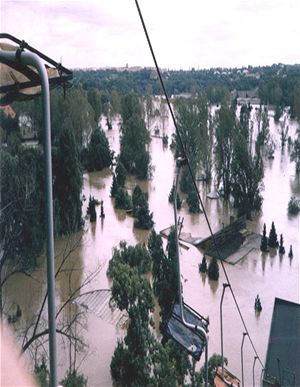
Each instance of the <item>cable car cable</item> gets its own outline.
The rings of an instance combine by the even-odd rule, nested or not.
[[[248,337],[252,347],[262,367],[265,368],[258,354],[250,335],[243,317],[239,306],[233,290],[226,270],[217,244],[214,235],[205,209],[192,171],[191,166],[184,147],[180,132],[178,128],[173,110],[168,96],[156,58],[147,30],[141,10],[139,6],[138,0],[135,0],[135,2],[137,9],[143,28],[154,63],[167,104],[170,112],[177,136],[182,150],[182,156],[186,159],[186,163],[195,189],[206,221],[219,259],[228,284],[235,304]]]

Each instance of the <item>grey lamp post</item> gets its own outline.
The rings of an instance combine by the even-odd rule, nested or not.
[[[226,288],[230,286],[228,283],[223,283],[223,289],[220,304],[220,320],[221,338],[221,352],[222,370],[222,378],[224,374],[224,364],[223,347],[223,327],[222,310],[222,306],[225,292]]]
[[[244,387],[244,376],[243,361],[243,348],[245,336],[249,335],[248,334],[247,332],[243,332],[243,335],[241,347],[241,364],[242,380],[242,387]]]
[[[255,372],[254,374],[256,360],[258,359],[258,356],[254,356],[253,369],[252,368],[253,378],[253,387],[255,387]]]
[[[44,162],[46,206],[46,224],[47,246],[47,274],[48,296],[48,313],[49,335],[50,378],[50,387],[57,387],[56,343],[55,301],[55,276],[54,253],[53,215],[52,180],[51,142],[50,107],[50,97],[48,75],[44,63],[36,54],[19,50],[15,51],[6,51],[0,50],[0,59],[32,66],[37,70],[40,77],[42,94],[43,118],[44,144]]]

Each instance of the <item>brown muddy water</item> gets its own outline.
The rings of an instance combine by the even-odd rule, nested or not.
[[[270,109],[270,128],[276,147],[273,160],[266,160],[263,195],[264,199],[261,213],[247,225],[251,231],[261,233],[265,222],[268,233],[273,220],[278,234],[283,233],[286,254],[280,258],[278,252],[263,254],[257,250],[253,250],[235,265],[225,264],[230,281],[251,337],[262,362],[265,360],[274,301],[276,297],[299,303],[299,216],[288,216],[287,209],[289,198],[293,195],[300,197],[300,179],[295,174],[295,164],[290,161],[286,145],[282,152],[280,145],[279,126],[274,124],[273,113]],[[57,278],[56,287],[57,306],[61,305],[72,291],[90,274],[101,268],[96,278],[80,292],[98,289],[106,289],[110,287],[106,272],[113,247],[117,246],[120,240],[126,240],[129,245],[147,241],[148,232],[134,229],[133,219],[123,211],[114,208],[110,195],[112,172],[108,169],[100,172],[84,174],[83,193],[87,199],[82,207],[85,215],[89,194],[104,202],[105,219],[99,219],[99,207],[97,222],[91,225],[87,219],[84,232],[73,235],[71,239],[56,240],[57,266],[61,261],[63,253],[81,238],[80,244],[73,252],[62,274]],[[205,276],[199,275],[198,266],[203,256],[196,247],[191,246],[188,250],[181,248],[180,253],[184,300],[202,315],[210,317],[209,346],[209,356],[216,352],[221,354],[220,333],[220,301],[225,277],[220,266],[220,277],[218,282],[211,281]],[[103,387],[112,385],[110,374],[110,361],[118,339],[124,335],[124,331],[97,317],[92,313],[86,312],[77,328],[77,332],[88,346],[88,353],[78,354],[77,363],[80,371],[88,377],[88,386]],[[131,191],[137,182],[149,195],[149,208],[153,211],[156,232],[168,227],[173,224],[173,208],[167,201],[174,177],[174,162],[172,152],[167,148],[163,148],[161,139],[153,137],[150,147],[153,169],[153,177],[148,181],[137,181],[131,177],[125,185]],[[15,326],[17,332],[29,325],[40,306],[46,286],[45,269],[42,265],[30,278],[20,275],[8,282],[5,291],[6,308],[13,303],[20,305],[23,312],[21,320]],[[228,359],[230,371],[241,378],[241,344],[244,329],[231,295],[227,289],[223,304],[224,354]],[[205,197],[211,188],[199,183],[201,194],[213,231],[220,229],[223,223],[228,225],[230,215],[235,215],[234,210],[223,203],[222,199],[212,200]],[[184,232],[190,232],[193,236],[202,237],[208,236],[209,232],[203,215],[190,215],[184,205],[178,214],[184,218]],[[245,386],[252,386],[252,369],[255,354],[246,336],[243,349]],[[60,381],[69,363],[69,343],[58,338],[59,377]],[[116,118],[113,123],[113,130],[107,132],[110,144],[117,154],[119,150],[119,122]],[[82,310],[78,307],[73,305],[59,317],[61,321]],[[256,294],[260,295],[263,309],[260,315],[255,315],[254,302]],[[262,368],[257,360],[255,367],[255,381],[258,386]],[[173,124],[166,119],[164,131],[170,138],[173,131]],[[295,122],[289,121],[289,134],[293,139],[297,126]],[[157,126],[162,130],[162,122],[156,118],[152,123],[152,130]],[[293,245],[294,257],[291,261],[288,257],[289,245]],[[42,353],[41,346],[37,352]]]

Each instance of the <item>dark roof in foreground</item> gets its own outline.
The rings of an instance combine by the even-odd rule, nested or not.
[[[275,385],[287,387],[295,387],[300,386],[300,305],[296,303],[290,302],[279,298],[275,298],[272,320],[267,353],[264,377],[264,386],[273,386]]]

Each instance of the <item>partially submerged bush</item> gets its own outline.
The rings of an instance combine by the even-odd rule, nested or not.
[[[297,215],[300,211],[300,200],[294,196],[290,198],[288,205],[288,213],[292,215]]]

